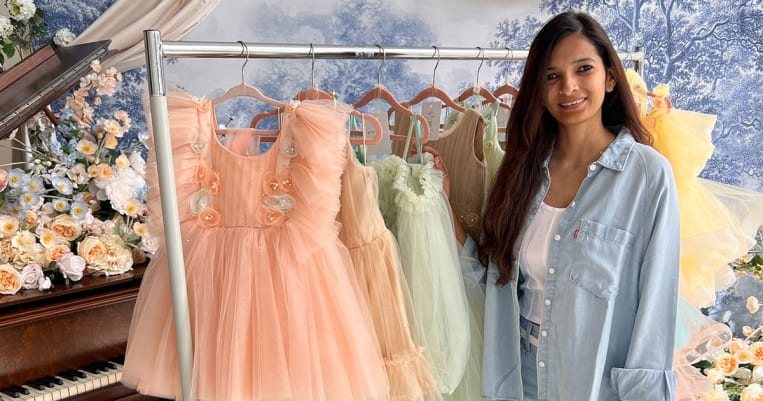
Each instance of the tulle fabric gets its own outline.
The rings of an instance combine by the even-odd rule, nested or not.
[[[713,306],[716,300],[716,292],[727,288],[734,283],[736,277],[728,263],[748,252],[754,244],[755,233],[763,220],[763,194],[703,179],[698,176],[715,149],[710,137],[717,116],[671,108],[664,97],[656,96],[648,112],[649,100],[645,82],[635,71],[627,69],[626,73],[640,109],[643,123],[653,136],[655,148],[668,159],[672,166],[676,180],[681,222],[681,247],[678,303],[674,360],[674,368],[677,372],[677,400],[696,400],[695,396],[711,389],[712,385],[707,378],[691,365],[727,345],[731,338],[730,328],[702,314],[699,308]]]
[[[470,314],[460,269],[456,242],[448,202],[442,190],[442,174],[435,169],[431,160],[424,164],[410,164],[393,155],[374,165],[380,177],[391,179],[391,182],[381,182],[382,198],[393,203],[381,203],[382,211],[386,207],[395,208],[394,217],[390,229],[394,233],[399,245],[404,274],[410,288],[414,312],[417,319],[415,332],[421,333],[421,341],[430,360],[439,391],[445,395],[453,393],[461,382],[469,361],[470,343]]]
[[[342,177],[341,208],[337,219],[341,224],[340,238],[349,250],[359,282],[362,296],[367,302],[370,316],[377,335],[390,385],[390,401],[436,401],[442,399],[437,391],[435,380],[423,349],[412,335],[409,321],[416,322],[411,306],[410,294],[402,270],[401,261],[395,238],[385,225],[379,207],[377,198],[378,184],[375,170],[359,163],[348,146],[347,166]]]
[[[304,101],[288,111],[279,140],[266,154],[254,157],[241,156],[225,149],[215,136],[213,108],[208,100],[198,100],[183,92],[168,95],[171,131],[193,342],[192,393],[200,400],[314,400],[327,401],[388,400],[388,384],[377,340],[364,309],[358,303],[360,293],[348,250],[339,240],[335,219],[339,208],[340,180],[346,161],[345,114],[329,105]],[[163,248],[150,264],[142,283],[132,321],[122,381],[126,386],[154,396],[181,399],[181,395],[166,255]],[[294,207],[275,221],[264,218],[265,185],[274,171],[287,172],[291,179]],[[200,165],[219,175],[219,191],[213,195],[211,206],[221,215],[203,224],[200,217],[192,214],[189,200],[200,188],[194,179]],[[148,164],[153,186],[150,191],[151,227],[160,227],[161,219],[153,153]],[[297,155],[284,164],[284,138],[290,138]]]
[[[681,226],[681,273],[679,287],[680,295],[697,307],[708,307],[715,304],[716,292],[730,287],[735,282],[735,275],[728,263],[747,253],[754,244],[755,233],[763,220],[763,194],[703,179],[697,177],[712,154],[711,133],[716,120],[715,116],[677,109],[653,108],[645,118],[645,124],[654,136],[654,147],[671,162],[675,174],[679,198]]]

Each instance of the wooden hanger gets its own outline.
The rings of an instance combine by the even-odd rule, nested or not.
[[[353,104],[353,108],[358,109],[366,105],[372,101],[378,99],[384,100],[390,106],[391,110],[397,113],[413,117],[413,111],[399,102],[392,93],[388,91],[385,87],[381,85],[381,72],[383,64],[385,60],[384,49],[379,45],[375,45],[382,50],[382,60],[378,72],[377,85],[364,94],[362,98]],[[423,121],[422,126],[423,135],[422,136],[422,143],[426,143],[429,139],[429,126],[421,115],[417,115],[417,120]],[[398,141],[405,141],[406,137],[401,135],[397,135],[391,134],[390,139]]]

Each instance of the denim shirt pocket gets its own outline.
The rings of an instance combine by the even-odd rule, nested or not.
[[[592,220],[582,219],[580,226],[575,233],[575,249],[569,276],[572,281],[579,287],[602,299],[611,300],[617,295],[622,269],[630,253],[630,249],[633,241],[633,235],[627,231],[606,225]]]

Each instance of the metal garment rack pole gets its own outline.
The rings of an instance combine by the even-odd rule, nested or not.
[[[181,381],[184,401],[194,401],[190,393],[193,355],[189,312],[177,201],[170,136],[163,61],[165,57],[184,58],[265,58],[298,59],[320,58],[325,59],[411,59],[466,60],[525,60],[528,54],[527,50],[484,48],[430,47],[404,47],[295,44],[184,41],[168,41],[162,42],[160,32],[155,30],[146,30],[144,36],[150,106],[158,173],[173,305]],[[622,61],[633,61],[637,72],[642,75],[644,56],[643,49],[638,48],[634,51],[617,53]]]

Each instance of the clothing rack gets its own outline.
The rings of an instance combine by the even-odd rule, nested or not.
[[[527,50],[498,49],[494,48],[433,47],[383,47],[379,45],[363,46],[261,43],[185,41],[162,41],[160,32],[156,30],[145,30],[144,36],[150,108],[156,156],[171,288],[183,399],[187,401],[195,400],[190,393],[192,366],[192,344],[185,273],[174,174],[164,73],[164,58],[270,58],[293,59],[413,59],[478,60],[525,60],[529,54]],[[632,52],[619,52],[622,61],[633,61],[637,72],[642,75],[644,56],[643,49],[637,48]]]

